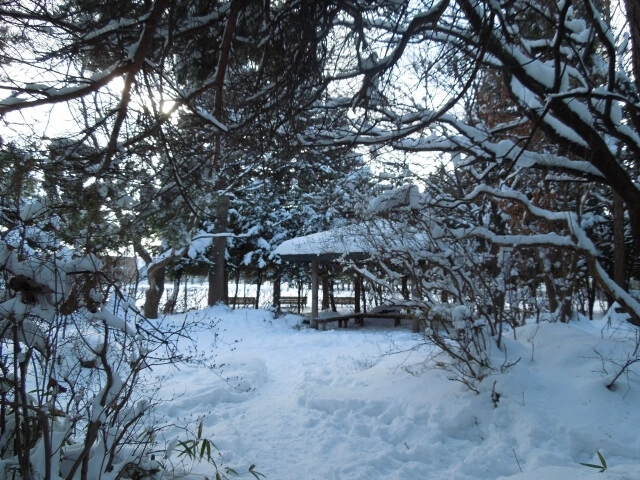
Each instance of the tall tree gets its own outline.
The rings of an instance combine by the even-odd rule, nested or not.
[[[344,13],[341,26],[350,33],[336,38],[329,51],[341,53],[332,57],[334,68],[328,79],[335,84],[333,100],[325,103],[327,109],[354,109],[352,128],[331,132],[335,142],[366,145],[384,143],[412,152],[441,152],[452,156],[455,168],[466,170],[475,180],[476,187],[463,193],[465,201],[489,199],[497,204],[521,204],[537,221],[563,225],[558,241],[541,232],[524,239],[522,235],[502,235],[494,222],[470,232],[497,244],[524,243],[576,250],[587,257],[591,273],[611,296],[625,306],[635,323],[640,323],[639,306],[604,270],[595,241],[581,225],[583,200],[536,206],[526,180],[529,171],[540,171],[553,192],[566,182],[593,182],[606,187],[623,200],[630,242],[635,252],[640,246],[640,192],[635,184],[639,146],[634,120],[637,91],[623,60],[630,45],[618,41],[596,1],[561,2],[453,0],[445,1],[357,3],[357,7]],[[461,100],[472,95],[480,73],[489,69],[513,103],[513,120],[494,124],[469,115],[461,107]],[[537,146],[529,132],[520,131],[526,123],[545,135],[545,145]],[[529,28],[522,28],[525,17]]]
[[[93,191],[94,219],[105,221],[98,213],[104,207],[136,222],[110,222],[107,238],[116,243],[133,243],[149,263],[147,272],[161,274],[153,258],[141,250],[143,238],[153,236],[175,254],[161,257],[163,263],[188,252],[191,240],[209,234],[213,244],[210,250],[211,275],[209,303],[226,300],[225,264],[229,202],[267,152],[277,148],[274,132],[285,131],[292,137],[300,126],[298,114],[322,92],[321,74],[325,49],[323,45],[337,11],[330,3],[302,1],[282,2],[235,0],[229,2],[173,1],[101,3],[70,0],[56,4],[6,2],[0,12],[7,21],[6,35],[22,40],[22,50],[14,50],[3,44],[6,73],[0,88],[12,94],[0,103],[0,113],[15,126],[16,113],[49,107],[50,115],[69,112],[69,131],[55,133],[66,138],[63,149],[58,141],[55,146],[61,168],[49,175],[68,178],[66,192]],[[120,193],[126,191],[127,206],[117,204]],[[157,315],[156,299],[149,304],[148,314]],[[13,72],[28,63],[33,68]],[[84,201],[75,194],[71,203]]]

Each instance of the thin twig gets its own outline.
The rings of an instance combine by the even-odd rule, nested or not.
[[[516,450],[512,448],[513,453],[519,468],[521,473],[523,473],[523,471],[519,461],[517,455],[515,451]]]

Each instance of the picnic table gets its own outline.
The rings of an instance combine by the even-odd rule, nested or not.
[[[317,328],[326,331],[327,325],[329,323],[337,322],[339,328],[347,328],[349,320],[354,319],[354,325],[363,325],[365,319],[371,319],[375,318],[382,319],[389,319],[394,321],[394,327],[399,326],[402,319],[409,318],[413,320],[413,331],[419,331],[419,324],[414,314],[402,312],[401,307],[391,306],[379,306],[367,312],[354,312],[343,314],[342,313],[326,312],[322,315],[313,319]]]

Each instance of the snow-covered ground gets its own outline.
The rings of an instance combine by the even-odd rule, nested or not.
[[[189,314],[219,318],[219,329],[198,333],[199,350],[215,355],[216,369],[189,367],[166,371],[162,395],[177,397],[159,408],[164,420],[177,426],[166,430],[164,441],[190,438],[179,426],[191,423],[192,432],[203,420],[203,437],[211,439],[222,453],[217,465],[234,468],[242,478],[254,478],[247,470],[250,465],[271,480],[511,479],[515,480],[640,479],[640,380],[635,372],[620,379],[615,392],[604,387],[616,370],[612,362],[624,360],[635,343],[628,326],[615,320],[608,329],[605,321],[530,325],[510,333],[505,343],[509,360],[521,360],[506,373],[489,377],[481,384],[479,396],[461,384],[447,379],[447,373],[423,363],[429,349],[413,350],[422,338],[403,327],[394,329],[385,324],[321,332],[300,325],[301,317],[289,315],[275,319],[268,311],[219,307]],[[215,478],[214,468],[205,462],[194,466],[187,478]],[[595,451],[601,452],[609,468],[603,473],[579,463],[601,463]],[[494,350],[494,362],[500,366],[506,353]],[[493,384],[500,397],[496,407],[490,398]]]

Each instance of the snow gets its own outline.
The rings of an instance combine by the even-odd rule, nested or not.
[[[228,127],[222,123],[212,114],[203,108],[197,106],[195,110],[197,114],[201,116],[201,117],[209,122],[215,127],[219,130],[223,132],[228,132]]]
[[[274,250],[273,254],[282,256],[293,255],[309,255],[318,256],[328,254],[338,255],[359,254],[366,253],[361,244],[362,244],[363,230],[356,226],[349,226],[316,233],[301,237],[293,238],[282,243]]]
[[[118,329],[132,335],[136,333],[135,325],[106,310],[91,314],[90,319],[95,320],[101,321],[110,327]]]
[[[47,337],[44,332],[37,323],[25,317],[30,313],[30,305],[23,304],[17,297],[0,303],[0,338],[13,338],[14,332],[13,326],[18,323],[20,327],[15,332],[19,339],[27,345],[32,346],[40,352],[46,351],[47,345]]]
[[[80,257],[68,262],[64,266],[64,268],[67,273],[72,272],[93,272],[100,271],[103,267],[104,263],[98,257],[93,254],[89,254],[82,257]]]
[[[190,241],[188,246],[187,255],[189,258],[194,259],[201,255],[210,247],[212,243],[213,237],[205,232],[199,232],[197,236]]]
[[[408,184],[384,193],[372,199],[369,204],[369,213],[381,212],[402,206],[408,206],[411,208],[418,208],[422,197],[417,186],[412,184]]]
[[[42,213],[46,210],[46,205],[40,201],[36,200],[37,201],[29,202],[24,205],[20,211],[20,217],[24,222],[31,220],[36,217]]]
[[[186,314],[217,318],[220,329],[198,333],[199,350],[216,353],[217,369],[182,365],[179,371],[166,367],[162,393],[173,400],[162,405],[159,412],[173,427],[165,432],[166,446],[187,438],[179,426],[189,421],[195,429],[202,418],[204,438],[210,438],[220,450],[222,464],[241,473],[241,478],[254,478],[246,471],[252,463],[268,479],[286,480],[311,479],[458,479],[565,480],[571,478],[600,480],[640,478],[640,440],[636,431],[640,420],[640,383],[636,370],[621,379],[613,392],[604,387],[615,372],[614,362],[625,359],[634,346],[632,327],[613,316],[608,327],[606,320],[532,324],[505,335],[503,352],[494,347],[490,353],[498,368],[506,358],[520,361],[504,374],[494,374],[480,383],[478,396],[424,360],[433,352],[430,347],[417,348],[423,338],[405,326],[394,329],[384,323],[321,332],[300,325],[301,317],[288,315],[276,318],[268,311],[217,307],[206,311]],[[213,467],[205,462],[187,472],[186,479],[212,478]],[[609,468],[603,474],[580,463],[600,464],[596,451],[603,455]],[[490,398],[493,385],[500,396],[496,407]],[[184,314],[174,316],[176,322],[184,321]]]

